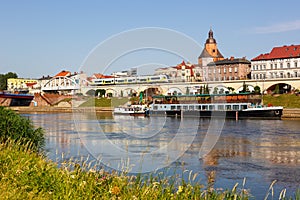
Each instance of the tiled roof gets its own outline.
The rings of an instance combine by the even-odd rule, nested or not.
[[[236,58],[230,57],[232,58],[227,58],[223,60],[218,61],[209,63],[210,64],[206,64],[209,66],[222,65],[239,64],[249,64],[249,65],[252,63],[245,58]]]
[[[70,71],[66,71],[64,70],[55,75],[55,77],[57,77],[62,76],[60,77],[70,76],[71,74],[71,72]]]
[[[110,78],[114,78],[115,76],[108,75],[104,75],[100,73],[95,73],[93,76],[97,79]]]
[[[291,58],[295,58],[300,57],[300,45],[289,45],[291,46],[274,47],[270,53],[262,54],[252,59],[251,61],[267,60],[278,59]]]

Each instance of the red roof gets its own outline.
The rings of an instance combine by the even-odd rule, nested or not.
[[[93,76],[97,79],[110,78],[114,78],[115,76],[108,75],[104,75],[99,73],[95,73]]]
[[[71,74],[71,72],[70,71],[66,71],[64,70],[55,75],[55,77],[63,76],[61,77],[63,77],[72,75]]]
[[[252,61],[266,60],[277,59],[291,58],[295,58],[300,57],[300,45],[289,45],[291,46],[274,47],[270,53],[262,54],[252,59]]]

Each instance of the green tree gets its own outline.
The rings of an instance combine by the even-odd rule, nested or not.
[[[259,86],[255,86],[254,89],[254,93],[256,94],[260,94],[261,92],[260,87]]]
[[[7,140],[11,140],[17,142],[17,143],[27,145],[29,142],[33,150],[39,150],[43,147],[45,142],[44,133],[42,129],[40,128],[35,129],[34,126],[30,120],[17,114],[13,111],[9,109],[2,107],[0,107],[0,142],[6,142]]]
[[[274,94],[279,94],[280,92],[279,85],[277,84],[274,91]]]
[[[0,74],[0,90],[7,90],[7,79],[12,78],[18,78],[17,74],[12,72],[9,72],[5,74]]]

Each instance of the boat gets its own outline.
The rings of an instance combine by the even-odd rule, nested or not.
[[[193,95],[171,96],[155,96],[153,102],[150,106],[149,116],[172,116],[189,117],[212,118],[241,119],[281,119],[283,107],[279,106],[264,106],[259,103],[261,103],[260,99],[255,96],[248,94],[225,94],[221,95]]]
[[[34,95],[18,93],[12,93],[0,92],[0,98],[3,99],[3,103],[5,100],[9,100],[8,106],[29,106],[34,97]]]
[[[149,114],[149,109],[145,106],[147,105],[131,105],[127,106],[121,106],[114,108],[113,114],[116,115],[121,115],[138,116],[148,116]]]

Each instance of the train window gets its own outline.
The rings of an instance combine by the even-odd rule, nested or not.
[[[242,107],[241,105],[242,109],[247,109],[247,105],[242,105]]]
[[[152,77],[151,80],[159,80],[161,78],[159,77]]]
[[[140,81],[147,81],[147,79],[140,79]]]

